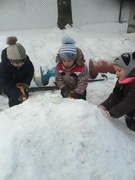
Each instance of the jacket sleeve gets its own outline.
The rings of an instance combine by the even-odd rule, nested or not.
[[[18,99],[22,94],[18,88],[16,86],[16,84],[15,84],[13,79],[8,76],[7,75],[7,79],[6,76],[3,81],[3,86],[4,92],[8,95],[6,96],[10,97],[14,99]]]
[[[127,88],[129,88],[127,94],[126,94],[124,99],[123,97],[123,100],[119,102],[116,106],[110,109],[110,114],[114,115],[114,117],[118,118],[124,115],[125,114],[129,113],[130,112],[135,109],[135,82],[130,85],[128,86],[131,86]]]
[[[27,57],[27,62],[26,67],[27,65],[26,69],[27,67],[27,71],[24,75],[22,79],[21,83],[27,84],[29,86],[31,82],[34,75],[34,67],[31,61],[30,62],[28,55]]]
[[[111,111],[109,110],[116,106],[119,101],[118,100],[117,96],[112,92],[106,100],[100,104],[100,105],[104,106],[107,111]]]
[[[60,88],[58,89],[63,89],[66,85],[63,79],[62,74],[59,73],[57,66],[56,67],[55,75],[55,79],[57,86]]]
[[[130,112],[135,109],[135,82],[128,85],[128,92],[127,90],[123,98],[121,99],[123,100],[119,100],[119,97],[114,93],[113,93],[109,96],[107,100],[106,100],[102,103],[100,104],[102,105],[107,109],[112,117],[118,118]]]
[[[86,90],[88,83],[88,71],[86,66],[85,65],[82,71],[78,77],[77,78],[77,85],[75,89],[74,90],[75,93],[80,94],[84,94],[85,89]]]

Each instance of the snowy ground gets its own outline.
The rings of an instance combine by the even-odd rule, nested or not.
[[[59,90],[51,92],[40,92],[30,93],[29,99],[20,105],[8,108],[8,101],[6,97],[0,95],[0,117],[1,121],[0,132],[0,180],[77,180],[135,180],[135,133],[129,130],[125,125],[124,118],[109,120],[103,117],[96,105],[102,102],[111,92],[116,80],[116,76],[107,72],[108,80],[99,82],[89,83],[87,90],[87,101],[68,99],[61,99],[59,95]],[[126,34],[127,24],[109,23],[105,24],[94,24],[81,27],[68,28],[62,31],[57,28],[51,29],[39,30],[0,32],[0,51],[6,47],[6,40],[7,36],[13,35],[17,36],[19,42],[23,44],[27,52],[35,67],[36,80],[38,81],[40,76],[40,66],[46,66],[49,68],[55,67],[55,57],[61,44],[61,38],[66,34],[74,38],[76,42],[76,46],[82,49],[88,66],[89,58],[96,60],[103,59],[109,62],[122,53],[135,51],[135,33],[130,34]],[[49,85],[52,85],[54,78],[51,78]],[[35,86],[34,81],[30,86]],[[99,73],[97,78],[102,77]]]

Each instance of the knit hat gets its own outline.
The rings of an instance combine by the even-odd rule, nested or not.
[[[77,52],[76,48],[74,44],[75,44],[75,42],[71,37],[67,36],[65,36],[64,38],[63,36],[62,43],[63,45],[61,47],[59,51],[61,61],[64,59],[71,59],[75,62],[77,58]]]
[[[7,59],[8,57],[9,61],[16,62],[24,62],[26,57],[26,52],[24,48],[20,43],[15,43],[17,42],[17,38],[14,36],[9,37],[7,39],[7,43],[9,46],[7,48]]]
[[[135,67],[135,52],[131,53],[130,51],[129,53],[125,53],[120,56],[119,57],[115,59],[113,64],[116,65],[117,65],[124,69],[126,74],[126,78]]]

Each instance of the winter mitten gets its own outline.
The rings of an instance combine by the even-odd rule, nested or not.
[[[68,91],[68,89],[66,85],[62,90],[61,88],[61,94],[63,97],[67,97]]]

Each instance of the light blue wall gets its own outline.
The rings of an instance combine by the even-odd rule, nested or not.
[[[120,2],[120,0],[81,0],[75,1],[77,0],[72,0],[72,9],[73,21],[74,25],[81,25],[94,23],[111,22],[118,22],[119,20]],[[131,3],[125,3],[126,1],[123,3],[122,12],[122,20],[124,21],[128,21],[130,7],[129,4]]]

